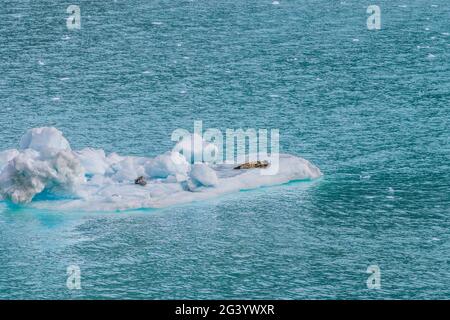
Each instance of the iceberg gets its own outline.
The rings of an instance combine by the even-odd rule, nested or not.
[[[64,150],[69,151],[71,150],[69,142],[64,138],[62,132],[52,127],[45,127],[41,128],[37,128],[29,130],[27,132],[22,138],[20,142],[20,150],[32,149],[38,151],[42,154],[49,154],[60,151]]]
[[[13,158],[2,170],[0,174],[0,194],[2,198],[8,199],[15,203],[30,203],[34,196],[42,192],[46,189],[51,191],[56,194],[62,194],[67,193],[72,194],[76,194],[77,186],[84,182],[84,171],[79,161],[72,152],[64,150],[55,153],[50,157],[44,153],[31,149],[26,149]]]
[[[107,154],[101,149],[86,148],[75,152],[61,132],[55,128],[43,128],[29,129],[19,142],[19,149],[0,151],[0,200],[46,209],[64,210],[103,211],[123,210],[143,208],[161,208],[194,201],[205,200],[222,194],[286,183],[295,180],[312,180],[322,176],[320,169],[305,159],[293,155],[279,154],[276,174],[267,174],[269,168],[237,169],[235,164],[221,164],[195,161],[194,154],[200,154],[205,148],[214,152],[216,147],[200,137],[190,137],[179,142],[173,150],[153,158],[147,157],[121,156],[115,153]],[[137,177],[142,177],[148,182],[144,185],[134,184]],[[270,158],[266,155],[258,155],[261,161],[274,159],[273,153]],[[44,196],[36,197],[40,194],[51,195],[48,199]]]
[[[206,187],[214,187],[219,184],[217,175],[215,170],[211,168],[211,167],[204,163],[195,163],[191,168],[189,175],[190,179],[187,183],[188,188],[190,191],[194,191],[198,188],[203,186]]]
[[[186,177],[190,168],[190,165],[187,161],[184,156],[177,152],[170,152],[170,151],[158,156],[150,161],[146,167],[148,176],[155,178],[166,178],[170,176],[181,177]]]

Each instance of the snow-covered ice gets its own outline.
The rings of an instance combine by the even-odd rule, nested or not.
[[[182,140],[172,150],[153,158],[145,157],[123,156],[113,153],[107,155],[103,150],[90,148],[74,151],[61,132],[55,128],[35,128],[28,131],[20,141],[18,149],[0,151],[0,200],[23,204],[39,208],[62,210],[102,211],[144,208],[158,208],[211,198],[223,194],[241,190],[281,184],[296,180],[308,180],[319,178],[322,174],[318,168],[306,160],[293,155],[279,154],[278,169],[275,174],[267,174],[270,168],[241,170],[235,170],[233,164],[218,164],[194,161],[197,158],[192,155],[201,154],[203,149],[210,153],[218,150],[215,145],[202,140],[201,136],[191,136]],[[148,182],[146,186],[135,185],[134,180],[140,176],[144,176]],[[44,192],[52,197],[35,197]],[[274,159],[274,155],[266,156],[266,160]],[[265,160],[264,155],[258,155],[260,160]]]

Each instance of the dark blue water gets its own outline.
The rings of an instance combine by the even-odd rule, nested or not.
[[[75,150],[88,146],[128,155],[154,156],[171,148],[170,133],[177,128],[193,129],[193,120],[202,120],[205,128],[279,128],[281,151],[299,155],[318,165],[326,176],[313,184],[297,183],[224,196],[210,201],[159,210],[105,213],[44,212],[0,202],[0,298],[198,298],[375,299],[416,299],[449,298],[450,272],[450,186],[449,165],[450,147],[450,3],[446,0],[376,1],[381,9],[382,30],[369,32],[366,25],[368,3],[357,1],[281,1],[278,6],[267,0],[230,1],[152,1],[136,0],[98,1],[78,0],[81,11],[81,30],[69,31],[66,26],[68,1],[3,0],[0,15],[0,150],[15,148],[22,134],[31,127],[54,126],[63,131]],[[77,264],[81,270],[81,290],[67,290],[66,267]],[[381,268],[381,290],[368,290],[366,267],[375,264]]]

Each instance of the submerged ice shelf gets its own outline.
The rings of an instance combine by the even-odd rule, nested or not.
[[[193,154],[207,150],[214,150],[215,145],[202,140],[200,145],[192,143],[194,139],[187,137],[177,144],[173,150],[183,150],[183,152],[169,151],[154,158],[123,156],[114,153],[107,155],[100,149],[87,148],[77,151],[72,150],[69,143],[60,131],[54,128],[35,128],[28,131],[20,141],[19,149],[0,151],[0,199],[46,209],[96,211],[121,210],[143,208],[159,208],[194,201],[203,200],[222,194],[241,190],[281,184],[296,180],[307,180],[319,178],[322,174],[318,168],[306,160],[292,155],[278,154],[279,160],[276,172],[268,172],[272,168],[234,170],[234,164],[218,164],[202,162],[193,163]],[[146,185],[135,185],[134,180],[141,175],[148,181]]]

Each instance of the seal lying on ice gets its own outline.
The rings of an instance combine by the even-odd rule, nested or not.
[[[136,178],[134,182],[137,186],[138,185],[144,186],[147,185],[147,182],[143,176],[138,177],[137,180]]]
[[[260,160],[253,162],[247,162],[236,167],[234,169],[238,170],[239,169],[244,169],[261,168],[266,168],[270,165],[268,161],[264,160],[265,161],[258,161]]]

